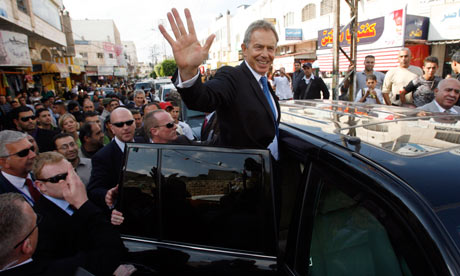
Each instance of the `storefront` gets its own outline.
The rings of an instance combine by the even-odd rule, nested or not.
[[[41,86],[44,91],[48,91],[51,90],[55,91],[58,95],[63,93],[67,89],[71,89],[70,74],[69,68],[67,64],[57,63],[46,61],[40,60],[32,61],[33,65],[31,74],[34,75],[34,81],[40,82]]]
[[[460,50],[460,3],[453,3],[436,6],[431,7],[430,14],[430,24],[428,36],[428,43],[431,47],[431,54],[437,56],[440,62],[440,68],[437,73],[444,77],[452,72],[450,64],[451,62],[451,57],[455,52]]]
[[[32,65],[28,45],[28,39],[26,35],[19,33],[1,30],[0,31],[0,95],[8,95],[15,96],[16,93],[27,88],[25,76],[26,76],[26,71],[31,69]]]
[[[401,48],[406,47],[410,48],[412,52],[412,59],[411,64],[422,67],[424,58],[429,55],[429,48],[426,44],[428,33],[429,18],[420,16],[406,15],[403,9],[391,12],[385,16],[360,22],[358,23],[357,42],[358,40],[357,55],[357,70],[360,71],[364,69],[364,56],[371,55],[375,56],[375,65],[374,69],[378,71],[387,71],[392,68],[398,66],[398,53]],[[326,29],[318,31],[318,48],[317,53],[320,70],[324,72],[331,72],[333,69],[333,54],[332,50],[333,38],[333,29]],[[348,27],[339,36],[340,44],[343,50],[350,56],[350,28]],[[346,72],[349,66],[349,60],[340,52],[339,59],[339,71]]]

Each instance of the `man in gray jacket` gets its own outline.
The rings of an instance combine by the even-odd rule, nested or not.
[[[418,108],[425,111],[436,112],[440,112],[452,114],[460,114],[460,107],[454,105],[458,101],[460,94],[460,81],[451,77],[450,79],[445,79],[440,82],[437,88],[434,89],[435,95],[435,99],[431,102]]]

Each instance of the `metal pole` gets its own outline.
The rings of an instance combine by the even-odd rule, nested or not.
[[[354,19],[350,23],[351,38],[350,45],[350,52],[351,62],[355,65],[353,71],[356,72],[357,47],[357,41],[358,19],[358,0],[352,0],[349,2],[350,10],[350,17]],[[349,98],[351,102],[352,100],[353,102],[355,93],[354,92],[356,88],[356,74],[352,74],[350,77],[350,82],[351,84],[349,88]]]
[[[333,70],[332,75],[333,73],[332,80],[332,98],[333,100],[337,100],[339,95],[338,91],[339,75],[339,52],[340,18],[340,0],[335,0],[334,3],[333,8],[333,12],[335,16],[334,18],[333,37]]]

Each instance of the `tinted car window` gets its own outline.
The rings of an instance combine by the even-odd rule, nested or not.
[[[135,148],[129,148],[128,155],[129,156],[123,176],[123,186],[120,190],[121,204],[121,209],[125,218],[125,222],[121,225],[123,234],[146,237],[147,238],[159,238],[159,225],[157,211],[157,181],[154,177],[157,173],[157,157],[158,153],[157,149],[137,147]]]
[[[267,227],[273,222],[271,213],[269,188],[264,183],[264,162],[261,155],[234,154],[219,152],[197,152],[189,150],[163,150],[161,156],[161,187],[163,234],[165,239],[175,241],[250,251],[267,252],[268,248],[272,249],[271,229]]]

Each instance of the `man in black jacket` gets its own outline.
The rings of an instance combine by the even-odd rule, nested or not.
[[[302,67],[305,75],[297,84],[296,90],[294,92],[294,99],[321,99],[321,91],[322,93],[322,99],[329,99],[329,92],[325,83],[320,77],[316,77],[312,72],[312,63],[304,63]]]

